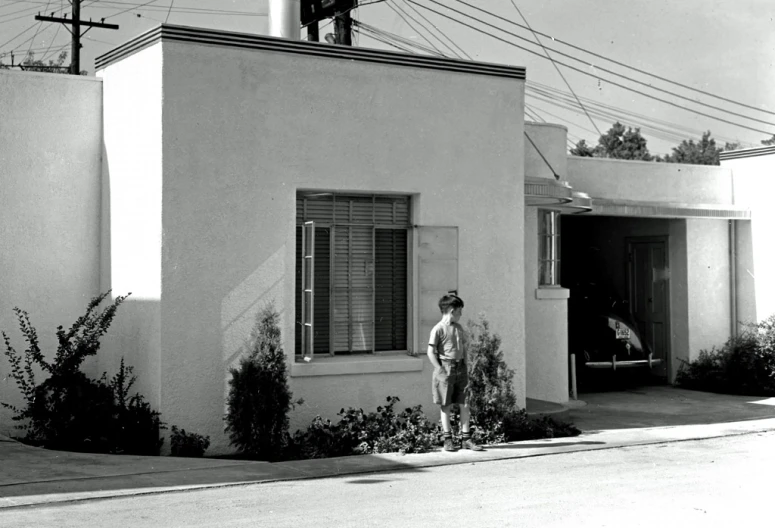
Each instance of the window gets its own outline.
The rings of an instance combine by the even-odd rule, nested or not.
[[[297,195],[296,310],[296,356],[310,357],[316,354],[358,354],[407,349],[408,231],[410,224],[409,198],[404,196],[345,195],[309,192]]]
[[[560,211],[538,209],[539,220],[538,218],[539,226],[538,232],[539,240],[539,286],[560,286]]]

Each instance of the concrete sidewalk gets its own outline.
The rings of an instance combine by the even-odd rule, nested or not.
[[[195,489],[386,471],[422,471],[428,467],[550,455],[572,452],[729,436],[775,430],[775,399],[751,398],[685,391],[669,387],[647,387],[637,390],[583,395],[585,402],[564,412],[584,433],[579,437],[528,441],[492,446],[479,453],[460,451],[453,453],[438,452],[412,455],[385,454],[275,463],[230,460],[83,454],[53,451],[31,447],[0,437],[0,509],[121,496],[182,491]]]

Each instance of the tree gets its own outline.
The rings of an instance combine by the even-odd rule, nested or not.
[[[711,132],[707,131],[702,136],[700,140],[696,143],[692,140],[683,140],[678,146],[673,148],[673,153],[665,156],[663,160],[669,163],[677,163],[707,165],[719,165],[719,154],[723,149],[716,147],[716,141],[711,138]]]
[[[576,143],[575,147],[570,150],[570,154],[575,156],[584,157],[594,157],[594,149],[586,144],[586,140],[582,139]]]
[[[631,160],[652,161],[653,157],[649,152],[647,146],[647,141],[641,134],[639,128],[626,127],[617,121],[606,133],[600,136],[597,147],[595,147],[595,156],[598,157]]]
[[[773,136],[771,138],[763,140],[761,142],[762,145],[767,145],[767,146],[771,145],[775,145],[775,134],[773,134]]]
[[[55,60],[49,60],[47,65],[41,59],[36,60],[34,52],[30,52],[20,64],[12,66],[4,63],[0,56],[0,69],[9,69],[18,66],[24,71],[30,71],[65,74],[69,73],[69,66],[64,65],[68,55],[67,51],[62,51]],[[81,74],[86,74],[84,70]]]

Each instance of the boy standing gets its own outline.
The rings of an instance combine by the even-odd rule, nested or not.
[[[453,451],[457,449],[452,440],[450,414],[453,405],[459,404],[462,435],[462,448],[480,452],[483,448],[475,444],[472,439],[469,427],[470,421],[470,411],[467,401],[468,382],[466,338],[464,330],[459,323],[464,305],[462,299],[456,295],[445,295],[439,301],[439,306],[442,316],[441,321],[431,330],[427,354],[434,368],[432,387],[434,403],[440,405],[444,444],[443,451]]]

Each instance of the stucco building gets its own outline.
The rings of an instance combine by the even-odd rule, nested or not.
[[[53,347],[53,327],[75,320],[89,299],[104,290],[132,294],[119,311],[98,358],[88,366],[95,373],[115,370],[121,357],[135,367],[140,390],[165,421],[212,437],[212,454],[230,450],[222,425],[229,367],[235,365],[260,307],[271,301],[280,313],[292,391],[307,402],[292,414],[292,427],[304,427],[315,414],[332,417],[344,406],[375,408],[390,394],[435,413],[429,388],[431,367],[423,354],[439,296],[454,289],[465,299],[468,318],[483,312],[502,340],[505,359],[517,373],[513,384],[521,406],[530,398],[562,403],[569,399],[568,299],[574,292],[563,279],[586,257],[583,248],[593,244],[620,294],[627,298],[634,283],[630,254],[650,273],[638,276],[638,286],[656,292],[662,311],[646,320],[655,352],[664,360],[654,372],[671,381],[681,359],[723,342],[741,321],[755,321],[775,311],[764,294],[772,285],[772,256],[763,241],[774,222],[759,197],[773,166],[773,151],[759,149],[725,157],[722,168],[567,157],[565,127],[523,122],[525,69],[184,27],[162,25],[99,57],[97,79],[0,71],[3,165],[0,216],[4,229],[0,259],[0,323],[19,342],[10,308],[28,308],[46,346]],[[2,401],[15,401],[13,381],[5,377],[0,384]],[[7,414],[0,414],[3,430],[12,427]]]

